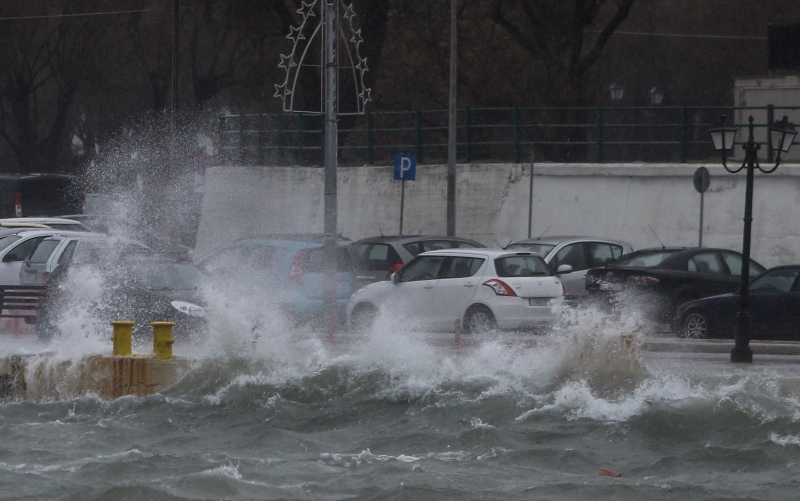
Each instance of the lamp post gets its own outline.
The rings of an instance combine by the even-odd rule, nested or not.
[[[749,288],[750,251],[754,171],[757,169],[768,175],[776,170],[780,162],[780,154],[788,151],[796,134],[796,130],[786,117],[770,126],[772,148],[776,151],[775,165],[770,168],[762,168],[758,163],[757,153],[761,145],[754,142],[753,129],[753,116],[749,116],[748,135],[747,142],[741,146],[745,152],[744,159],[741,166],[735,169],[728,168],[726,161],[726,152],[733,148],[737,129],[733,127],[726,127],[724,121],[726,116],[722,115],[719,126],[709,131],[716,150],[721,151],[723,167],[730,173],[736,173],[746,168],[744,222],[742,252],[743,258],[739,299],[735,328],[735,343],[731,353],[731,362],[740,363],[752,363],[753,354],[749,344],[750,337]]]

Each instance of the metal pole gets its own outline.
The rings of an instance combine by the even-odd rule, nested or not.
[[[324,250],[326,265],[326,274],[324,299],[325,321],[329,341],[333,343],[333,336],[336,320],[336,305],[335,300],[337,264],[336,248],[337,244],[337,111],[337,56],[336,52],[337,30],[337,0],[326,0],[323,12],[324,18],[325,102],[324,145]]]
[[[456,218],[455,214],[456,208],[456,118],[456,86],[457,74],[456,70],[457,54],[457,23],[456,12],[457,0],[451,0],[451,16],[450,63],[449,86],[449,112],[448,135],[448,159],[447,182],[447,236],[455,236],[456,222]]]
[[[532,235],[532,226],[533,204],[533,185],[534,167],[535,153],[532,149],[531,154],[530,170],[529,189],[529,207],[527,235],[530,239]]]
[[[745,150],[746,177],[745,196],[744,223],[742,249],[743,262],[742,267],[738,309],[736,317],[735,338],[735,345],[731,352],[731,362],[752,363],[753,353],[749,345],[750,336],[749,329],[750,324],[749,303],[749,275],[752,211],[754,174],[757,152],[760,145],[755,144],[753,134],[753,122],[751,117],[749,125],[749,135]]]
[[[700,209],[699,232],[699,240],[698,247],[702,247],[703,235],[703,231],[704,209],[704,194],[702,191],[700,194]]]
[[[399,235],[403,235],[404,211],[405,186],[405,180],[401,180],[401,191],[400,216],[399,231]]]
[[[174,143],[176,128],[176,119],[178,104],[178,55],[179,33],[179,0],[173,0],[173,20],[172,49],[171,82],[172,86],[171,93],[171,117],[170,117],[172,149],[174,150]],[[173,160],[174,162],[174,153]]]

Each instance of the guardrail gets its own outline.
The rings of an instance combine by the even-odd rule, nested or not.
[[[0,317],[5,318],[33,318],[39,307],[40,302],[45,290],[45,286],[0,286]]]
[[[688,162],[706,160],[715,156],[707,131],[718,123],[720,114],[726,114],[729,125],[739,116],[755,115],[757,127],[766,127],[782,115],[800,108],[771,106],[760,107],[660,106],[465,108],[457,111],[457,142],[458,162],[527,162],[534,153],[537,161],[570,162]],[[448,111],[444,109],[390,112],[371,112],[357,116],[340,116],[338,143],[340,165],[392,165],[394,153],[414,153],[421,164],[445,163],[447,158]],[[226,114],[219,117],[218,165],[323,165],[323,117],[316,115],[282,113]]]

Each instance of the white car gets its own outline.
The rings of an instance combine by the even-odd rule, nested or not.
[[[561,281],[538,254],[494,249],[475,248],[438,250],[422,253],[392,275],[391,280],[377,282],[364,286],[351,296],[346,309],[348,327],[357,330],[370,328],[383,309],[393,316],[399,316],[412,329],[453,332],[457,321],[461,321],[464,332],[480,332],[496,329],[511,330],[544,327],[556,320],[556,308],[563,300],[565,289]]]
[[[0,225],[19,224],[30,224],[43,225],[47,228],[66,231],[78,231],[89,232],[92,230],[81,222],[70,219],[54,217],[20,217],[18,218],[6,218],[0,219]]]
[[[147,253],[150,249],[146,246],[138,242],[126,239],[111,238],[102,233],[82,232],[65,232],[60,234],[55,234],[40,241],[29,255],[25,258],[21,267],[19,278],[19,284],[25,286],[41,286],[46,284],[50,276],[58,266],[73,259],[86,260],[95,255],[114,253]]]
[[[90,234],[83,232],[62,231],[51,229],[47,230],[41,229],[23,229],[19,231],[7,233],[0,235],[0,286],[20,286],[20,275],[23,262],[37,247],[42,241],[55,235],[78,235],[85,236]],[[97,236],[105,237],[101,233]]]

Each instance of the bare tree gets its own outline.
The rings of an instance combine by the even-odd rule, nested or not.
[[[534,57],[560,69],[568,91],[563,97],[565,104],[584,104],[587,97],[584,92],[585,79],[601,55],[604,48],[615,31],[628,16],[635,0],[617,0],[613,2],[606,0],[494,0],[492,18],[509,36]]]
[[[24,18],[6,23],[0,37],[0,136],[13,152],[20,169],[24,171],[52,171],[64,166],[63,153],[69,151],[71,135],[68,127],[76,89],[90,66],[91,56],[104,34],[103,25],[87,18],[78,20],[60,15],[70,11],[67,7],[55,15],[47,17]]]

